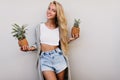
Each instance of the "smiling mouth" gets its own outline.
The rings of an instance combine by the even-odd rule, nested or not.
[[[47,14],[48,17],[53,16],[51,14]]]

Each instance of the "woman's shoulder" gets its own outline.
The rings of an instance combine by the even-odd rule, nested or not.
[[[37,29],[42,26],[45,22],[41,22],[36,25],[36,29]]]

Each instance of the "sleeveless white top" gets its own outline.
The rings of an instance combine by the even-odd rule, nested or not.
[[[42,23],[40,29],[40,39],[41,43],[42,43],[50,45],[58,46],[59,44],[59,39],[60,41],[59,34],[59,28],[58,27],[54,29],[50,29],[44,24],[46,23]]]

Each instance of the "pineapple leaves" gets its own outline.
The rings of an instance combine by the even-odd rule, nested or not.
[[[21,28],[18,24],[14,24],[11,26],[13,26],[12,30],[14,31],[10,32],[14,35],[12,36],[18,39],[18,40],[26,38],[25,34],[27,29],[26,30],[27,25],[22,25]]]
[[[80,21],[80,19],[76,20],[78,19],[74,19],[74,25],[75,27],[79,27]]]

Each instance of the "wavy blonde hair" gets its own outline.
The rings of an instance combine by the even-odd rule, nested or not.
[[[49,4],[55,4],[57,13],[56,18],[56,23],[59,27],[60,33],[60,41],[61,49],[63,50],[64,54],[67,54],[68,48],[68,35],[67,26],[67,22],[64,12],[62,5],[58,2],[56,1],[54,1]]]

